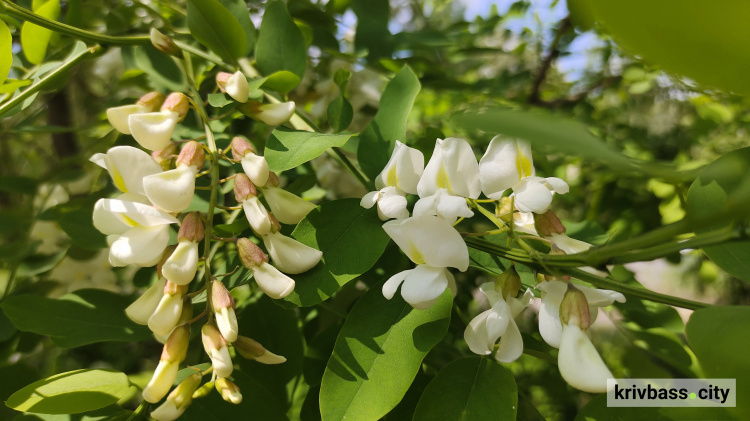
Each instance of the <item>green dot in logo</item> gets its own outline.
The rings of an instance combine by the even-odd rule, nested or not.
[[[691,393],[690,395],[690,399],[694,399],[696,398],[696,394],[695,393]]]

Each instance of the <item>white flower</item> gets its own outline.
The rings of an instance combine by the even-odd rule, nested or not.
[[[471,351],[479,355],[488,355],[494,352],[497,360],[504,363],[515,361],[523,353],[523,343],[521,335],[514,318],[533,301],[534,296],[530,289],[527,289],[523,296],[519,299],[509,296],[503,299],[502,293],[495,290],[495,284],[491,282],[483,284],[480,288],[490,302],[491,308],[480,314],[471,321],[465,330],[464,337]],[[495,344],[500,337],[499,347],[495,353]]]
[[[233,342],[237,339],[238,331],[238,323],[236,318],[236,314],[233,308],[229,307],[219,308],[215,313],[217,326],[224,338],[229,342]]]
[[[384,168],[374,181],[376,189],[382,189],[387,186],[395,187],[408,194],[417,194],[417,185],[424,170],[424,155],[418,150],[407,146],[398,140],[396,142],[393,152],[388,162]]]
[[[173,330],[179,321],[183,308],[183,299],[182,294],[172,294],[164,293],[162,296],[158,305],[154,312],[148,320],[148,326],[151,331],[158,335],[167,336]]]
[[[117,188],[124,193],[132,193],[144,196],[143,178],[150,175],[161,173],[162,169],[152,158],[149,154],[139,149],[128,146],[118,146],[109,149],[106,154],[100,153],[91,156],[90,161],[107,170]]]
[[[397,219],[404,219],[409,217],[409,213],[407,209],[407,201],[404,192],[400,191],[397,187],[388,186],[378,190],[367,193],[360,201],[360,206],[369,209],[377,204],[377,210],[379,218],[384,221],[394,218]]]
[[[147,113],[150,111],[149,107],[136,104],[122,106],[109,108],[106,111],[108,120],[117,131],[124,134],[131,134],[131,132],[128,123],[129,116],[135,114],[142,114]]]
[[[417,201],[414,207],[414,216],[425,215],[433,215],[445,220],[452,224],[456,222],[458,218],[471,218],[474,214],[470,209],[464,197],[451,195],[447,190],[440,188],[436,193],[431,196],[424,197]]]
[[[479,167],[479,174],[482,190],[487,197],[496,200],[501,198],[506,189],[512,189],[515,197],[514,202],[517,209],[523,212],[543,213],[547,211],[552,200],[553,192],[563,194],[568,192],[568,185],[563,180],[553,177],[548,178],[536,177],[529,144],[521,141],[503,140],[497,135],[490,143],[486,152],[480,160]]]
[[[178,213],[187,209],[192,201],[195,190],[195,180],[198,170],[195,166],[179,164],[175,169],[147,176],[143,178],[143,185],[147,196],[152,203],[161,209],[169,212]]]
[[[275,266],[283,272],[290,274],[297,274],[302,273],[314,267],[322,259],[322,252],[316,249],[303,244],[292,238],[285,236],[279,232],[273,232],[261,237]]]
[[[242,402],[243,397],[240,390],[238,386],[225,378],[218,378],[215,383],[215,387],[219,392],[224,400],[234,404],[238,404]]]
[[[258,106],[256,111],[252,113],[251,117],[264,123],[270,126],[278,126],[284,124],[291,118],[295,111],[295,104],[292,100],[288,102],[268,104],[262,104]]]
[[[254,185],[261,187],[265,185],[269,177],[269,167],[265,157],[257,155],[253,152],[246,152],[241,158],[240,160],[243,170],[248,176]]]
[[[474,199],[478,198],[481,191],[481,186],[479,176],[479,167],[474,152],[466,140],[457,138],[437,139],[433,155],[425,168],[417,186],[417,190],[421,199],[436,194],[440,188],[447,190],[451,194]]]
[[[237,71],[228,78],[224,87],[228,95],[237,101],[243,103],[247,102],[249,95],[249,85],[246,77],[241,71]]]
[[[418,309],[430,308],[448,286],[455,294],[455,281],[446,267],[452,267],[464,271],[468,268],[469,262],[468,250],[459,233],[447,222],[434,216],[423,215],[405,219],[386,222],[382,227],[409,258],[418,265],[415,269],[402,272],[391,277],[383,286],[383,295],[390,299],[403,282],[402,297],[414,307]]]
[[[162,273],[165,278],[178,285],[188,285],[194,278],[198,268],[199,256],[198,243],[185,239],[181,239],[172,253],[167,259],[162,267]]]
[[[318,206],[278,187],[262,187],[261,190],[273,214],[279,222],[286,224],[296,224],[300,221],[311,211]]]
[[[147,325],[149,319],[156,309],[163,295],[163,291],[167,281],[163,278],[160,278],[150,287],[135,301],[131,305],[127,307],[125,311],[128,317],[135,322],[142,325]]]
[[[577,324],[563,324],[558,356],[558,366],[563,379],[569,384],[577,389],[590,393],[603,393],[607,391],[607,378],[615,378],[604,363],[588,337]]]
[[[259,235],[265,235],[270,232],[272,224],[268,212],[257,196],[249,196],[246,200],[242,201],[243,210],[248,221],[254,232]]]
[[[185,378],[169,395],[164,403],[151,412],[151,417],[158,421],[172,421],[180,417],[191,403],[193,394],[200,384],[202,378],[202,374],[196,373]]]
[[[268,296],[275,299],[280,299],[285,297],[293,291],[296,283],[291,278],[284,274],[267,262],[264,262],[259,265],[251,268],[250,269],[260,289]]]
[[[211,359],[214,372],[218,377],[229,377],[233,370],[233,366],[226,342],[216,327],[207,324],[202,327],[202,340],[205,351]]]
[[[141,200],[141,197],[127,193],[122,195],[117,199],[101,199],[95,203],[93,215],[93,223],[96,228],[108,237],[110,245],[110,261],[113,266],[123,266],[129,264],[134,264],[145,267],[154,265],[160,260],[161,256],[169,241],[169,224],[180,222],[172,216],[147,204],[131,200]]]
[[[539,329],[542,337],[551,347],[560,348],[561,344],[561,338],[563,327],[560,317],[560,306],[568,288],[567,282],[555,281],[545,281],[536,286],[543,292],[539,314]],[[625,297],[620,293],[615,291],[592,288],[576,284],[576,288],[583,292],[589,305],[591,319],[591,323],[593,323],[598,312],[598,307],[603,307],[611,305],[614,301],[621,302],[625,302]]]
[[[144,399],[148,402],[153,403],[159,402],[169,391],[176,378],[179,367],[179,361],[173,361],[160,360],[158,365],[151,379],[148,384],[143,390],[142,394]]]
[[[168,110],[163,111],[137,114],[133,114],[128,117],[128,127],[134,139],[143,147],[152,151],[158,151],[163,149],[169,145],[175,128],[180,119],[179,113]]]

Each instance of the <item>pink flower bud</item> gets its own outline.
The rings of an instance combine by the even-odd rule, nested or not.
[[[182,325],[177,327],[173,330],[163,348],[160,360],[179,363],[185,360],[190,337],[190,330],[189,325]]]
[[[590,324],[590,315],[588,302],[583,292],[574,286],[572,283],[568,283],[567,289],[560,306],[560,318],[563,324],[573,324],[578,326],[584,330],[589,328]]]
[[[195,141],[190,141],[184,145],[176,161],[178,165],[179,163],[187,166],[193,166],[200,170],[203,167],[205,159],[205,153],[201,144]]]
[[[235,349],[243,358],[252,359],[264,364],[279,364],[286,361],[285,357],[274,354],[267,350],[258,342],[248,337],[240,336],[232,343]]]
[[[140,97],[140,99],[135,103],[146,108],[145,112],[154,112],[158,110],[165,101],[165,97],[162,93],[158,92],[150,92]]]
[[[178,92],[174,92],[167,96],[161,108],[161,111],[171,111],[177,114],[177,121],[179,122],[183,121],[188,112],[190,107],[190,103],[188,99],[184,94]]]
[[[250,269],[257,267],[268,261],[268,256],[255,244],[247,238],[239,238],[236,244],[241,262],[245,268]]]
[[[235,197],[238,203],[242,203],[247,200],[251,197],[257,197],[257,190],[247,175],[242,173],[237,173],[234,178],[234,189]]]
[[[159,51],[165,54],[171,55],[179,58],[183,58],[182,51],[174,42],[171,38],[165,35],[153,27],[150,32],[150,37],[152,45]]]
[[[544,237],[548,237],[554,234],[565,234],[566,229],[553,211],[549,210],[542,214],[534,214],[535,227],[540,236]]]
[[[281,184],[280,183],[278,176],[275,172],[269,172],[269,175],[268,180],[265,187],[277,187]]]
[[[231,142],[231,146],[232,156],[235,162],[239,162],[247,153],[255,153],[253,146],[246,140],[240,137],[234,137]]]
[[[225,378],[217,378],[215,384],[215,386],[225,401],[235,404],[238,404],[242,402],[242,395],[240,390],[238,386]]]
[[[187,214],[183,220],[178,235],[178,241],[187,240],[194,243],[200,243],[204,238],[204,224],[203,224],[200,212],[192,212]]]

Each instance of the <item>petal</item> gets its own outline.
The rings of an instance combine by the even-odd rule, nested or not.
[[[530,147],[525,143],[512,140],[502,140],[498,135],[491,140],[486,152],[479,162],[479,172],[482,190],[487,197],[496,200],[501,198],[505,190],[510,189],[524,177],[533,175],[533,167]]]
[[[259,105],[257,113],[253,115],[253,118],[257,119],[270,126],[278,126],[287,122],[293,116],[295,109],[295,103],[292,101],[289,102]]]
[[[591,248],[591,244],[578,240],[574,239],[570,237],[565,234],[553,234],[548,238],[558,247],[564,251],[568,254],[572,254],[581,253],[586,251]]]
[[[523,295],[520,299],[515,298],[511,298],[507,301],[511,309],[512,317],[516,317],[526,308],[532,303],[535,297],[531,289],[527,287],[527,289]]]
[[[116,214],[109,211],[107,204],[110,199],[99,199],[95,204],[93,214],[93,224],[96,229],[106,235],[120,235],[122,234],[132,227],[132,225],[126,223]]]
[[[532,212],[541,214],[547,211],[552,201],[552,192],[542,183],[535,177],[528,177],[523,179],[513,187],[515,197],[514,202],[517,209],[523,212]]]
[[[261,237],[275,266],[283,272],[290,274],[297,274],[302,273],[316,266],[323,256],[321,251],[303,244],[296,240],[277,232]]]
[[[180,165],[175,169],[147,176],[143,178],[143,185],[147,196],[152,203],[158,207],[166,211],[175,213],[183,211],[189,207],[192,201],[195,190],[195,177],[198,169],[194,166]]]
[[[409,147],[397,140],[396,144],[389,160],[382,172],[376,177],[375,182],[376,188],[381,189],[387,186],[396,187],[407,193],[413,194],[417,194],[417,185],[424,169],[424,156],[420,151]]]
[[[566,324],[563,329],[558,359],[558,366],[563,379],[574,388],[590,393],[603,393],[607,391],[607,379],[614,377],[602,360],[599,354],[586,334],[575,324]]]
[[[163,251],[167,247],[169,240],[169,232],[167,224],[153,227],[133,227],[117,239],[110,247],[110,253],[117,261],[129,264],[133,264],[144,267],[152,266],[158,263],[162,256]]]
[[[126,134],[132,134],[128,125],[128,119],[130,115],[146,113],[150,110],[144,106],[134,104],[132,105],[128,105],[117,107],[109,108],[106,110],[107,118],[114,128],[121,133]]]
[[[255,186],[263,186],[266,184],[269,177],[269,168],[265,157],[257,155],[249,151],[246,155],[241,158],[241,163],[243,170]]]
[[[286,224],[296,224],[300,221],[311,211],[318,206],[301,198],[287,191],[277,187],[271,187],[262,189],[263,194],[273,214],[279,222]]]
[[[250,225],[255,233],[262,236],[268,234],[271,229],[271,222],[267,211],[257,197],[250,197],[242,203],[245,215]]]
[[[564,194],[569,192],[569,187],[567,183],[563,180],[559,178],[553,177],[549,177],[544,179],[546,183],[550,188],[552,190],[556,193],[560,194]]]
[[[251,270],[260,289],[270,297],[276,299],[284,298],[294,290],[295,282],[290,278],[271,265],[266,262],[252,269]]]
[[[401,288],[401,294],[405,301],[411,305],[416,309],[422,310],[430,308],[438,299],[448,286],[447,269],[441,268],[436,268],[425,265],[418,265],[415,269],[410,272],[405,279]]]
[[[488,309],[474,318],[467,326],[464,332],[464,339],[472,352],[479,355],[488,355],[494,350],[494,339],[491,343],[488,341],[487,328],[487,319],[493,311],[492,309]]]
[[[413,262],[419,264],[425,264],[435,267],[454,267],[464,272],[468,267],[469,260],[467,247],[460,235],[449,222],[434,216],[426,215],[421,215],[406,219],[386,222],[382,227],[386,232]]]
[[[108,171],[116,187],[125,193],[134,193],[140,195],[146,195],[143,186],[143,178],[150,175],[159,173],[163,170],[152,158],[149,154],[139,149],[128,146],[118,146],[109,149],[106,154],[95,154],[90,160]]]
[[[499,348],[495,355],[496,360],[503,363],[509,363],[514,361],[520,357],[523,352],[523,340],[521,334],[515,321],[511,318],[504,333],[500,339]]]
[[[615,301],[622,303],[626,301],[625,296],[619,292],[610,290],[592,288],[581,285],[576,285],[584,294],[589,305],[603,307],[611,305]]]
[[[381,192],[379,191],[371,191],[364,195],[360,202],[360,206],[366,209],[370,209],[376,204],[379,199]]]
[[[152,227],[162,225],[166,225],[179,222],[176,218],[163,211],[157,209],[152,206],[141,203],[118,199],[101,199],[95,204],[93,220],[95,227],[105,234],[121,234],[131,227],[139,226],[144,227]]]
[[[185,411],[187,409],[187,405],[178,409],[173,399],[168,399],[153,411],[149,414],[152,418],[158,421],[171,421],[175,420],[181,416]]]
[[[225,88],[226,92],[234,99],[239,102],[243,103],[247,102],[249,95],[249,85],[246,77],[241,71],[237,71],[229,77],[226,83]]]
[[[410,270],[407,270],[397,273],[389,278],[383,285],[382,290],[383,294],[385,298],[390,300],[394,296],[398,289],[401,284],[406,278],[414,269]]]
[[[179,295],[163,294],[161,299],[157,308],[148,321],[148,326],[151,331],[158,335],[166,335],[170,333],[178,323],[183,307],[183,298]]]
[[[215,314],[217,326],[225,340],[230,343],[236,341],[238,336],[238,323],[236,318],[236,314],[233,308],[229,307],[219,309]]]
[[[198,244],[188,240],[181,240],[175,249],[162,266],[162,273],[165,278],[176,285],[187,285],[194,279],[196,274],[199,260],[199,255]]]
[[[442,190],[437,193],[438,197],[436,201],[436,210],[437,216],[453,224],[459,218],[471,218],[474,214],[470,209],[465,199],[465,198],[448,194],[447,191]]]
[[[161,360],[159,363],[151,379],[148,384],[144,389],[142,394],[144,399],[148,402],[153,403],[159,402],[164,396],[166,396],[175,380],[179,369],[179,362],[172,362]]]
[[[156,309],[163,295],[163,291],[166,281],[162,276],[135,301],[129,306],[125,310],[127,316],[136,323],[143,325],[147,325],[149,319]]]
[[[152,151],[159,151],[168,146],[171,141],[171,137],[178,122],[178,113],[165,110],[166,111],[130,115],[128,119],[128,125],[134,139],[143,147]]]
[[[448,138],[444,140],[438,139],[433,155],[428,163],[418,184],[417,188],[420,198],[435,194],[439,188],[443,188],[456,195],[476,199],[481,192],[478,163],[471,147],[466,140],[457,138]]]
[[[539,330],[542,337],[549,345],[559,349],[562,330],[562,325],[559,315],[561,303],[564,295],[567,290],[567,283],[558,281],[548,281],[540,283],[537,287],[544,292],[541,301],[541,305],[539,313]]]
[[[212,361],[212,365],[214,369],[216,376],[226,378],[232,375],[233,369],[233,365],[227,346],[223,346],[218,349],[212,349],[209,355]]]
[[[400,219],[404,219],[410,217],[407,208],[407,200],[396,187],[385,187],[382,191],[383,193],[378,201],[378,209],[382,215],[389,219],[393,218]]]

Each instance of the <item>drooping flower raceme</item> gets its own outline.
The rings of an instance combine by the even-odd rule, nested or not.
[[[464,337],[471,351],[479,355],[488,355],[494,352],[496,360],[506,363],[514,361],[523,353],[523,340],[514,318],[523,310],[530,305],[534,297],[529,288],[519,300],[510,294],[503,298],[502,290],[497,292],[495,283],[489,282],[480,286],[481,291],[485,294],[492,307],[480,314],[471,321],[464,332]],[[500,339],[499,347],[495,352],[495,343]]]
[[[176,161],[177,168],[144,177],[143,184],[146,195],[153,204],[160,208],[169,212],[181,212],[189,206],[193,198],[195,189],[195,178],[199,170],[204,165],[205,154],[201,145],[197,142],[191,141],[184,146]]]
[[[507,189],[512,189],[516,208],[523,212],[545,213],[551,204],[553,193],[563,194],[568,192],[569,186],[562,180],[555,177],[544,178],[535,176],[530,146],[526,142],[511,140],[501,140],[500,136],[496,136],[491,141],[486,152],[479,162],[479,174],[481,181],[481,188],[485,195],[491,199],[499,200]]]
[[[403,219],[409,216],[407,208],[406,194],[417,194],[417,185],[424,169],[424,158],[421,152],[405,145],[397,140],[394,149],[389,161],[381,172],[375,179],[375,186],[378,190],[366,194],[361,200],[360,205],[368,209],[377,204],[378,216],[384,221],[392,218]]]
[[[431,215],[421,215],[402,220],[394,220],[384,223],[383,228],[386,232],[417,267],[393,275],[383,286],[383,295],[390,300],[403,282],[400,295],[416,309],[426,309],[433,305],[447,287],[455,294],[456,290],[455,280],[447,268],[452,267],[464,272],[468,268],[469,262],[468,250],[460,235],[447,221]]]
[[[457,138],[437,139],[433,154],[420,179],[417,188],[420,199],[415,206],[414,215],[436,215],[452,223],[460,217],[469,217],[474,216],[464,198],[477,199],[481,192],[478,164],[472,148],[466,140]]]

